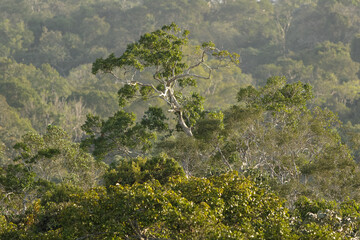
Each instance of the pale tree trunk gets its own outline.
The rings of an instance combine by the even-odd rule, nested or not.
[[[186,134],[191,137],[193,137],[193,134],[190,127],[187,126],[183,118],[182,113],[183,112],[179,112],[178,119],[178,121],[182,129],[185,133]]]

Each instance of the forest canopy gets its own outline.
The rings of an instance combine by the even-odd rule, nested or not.
[[[48,1],[2,0],[0,6],[0,239],[355,239],[360,237],[360,168],[360,117],[360,0],[324,0],[169,0],[112,0]]]

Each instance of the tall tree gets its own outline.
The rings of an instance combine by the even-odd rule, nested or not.
[[[106,59],[97,59],[93,66],[93,73],[102,72],[112,74],[118,81],[123,83],[124,87],[119,90],[120,102],[120,106],[124,106],[126,101],[134,97],[138,91],[144,98],[154,94],[168,105],[168,109],[175,114],[178,123],[182,130],[189,136],[193,136],[192,130],[196,120],[198,120],[203,109],[203,99],[198,93],[192,92],[187,97],[181,89],[188,86],[196,86],[196,79],[201,78],[206,79],[210,79],[212,70],[214,67],[206,63],[207,58],[212,57],[216,58],[223,64],[230,61],[236,63],[238,62],[238,55],[217,49],[214,44],[210,42],[204,43],[190,56],[184,55],[184,48],[188,46],[188,31],[181,31],[177,25],[171,24],[151,33],[144,34],[138,42],[128,45],[127,49],[119,58],[112,54]],[[145,79],[137,73],[144,70],[148,70],[152,75],[152,79]],[[202,68],[204,74],[199,74],[194,70]],[[123,77],[116,74],[118,69],[122,70]]]

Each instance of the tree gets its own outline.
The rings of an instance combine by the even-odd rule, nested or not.
[[[34,38],[33,33],[26,28],[24,22],[20,20],[20,21],[13,22],[9,19],[0,20],[0,35],[1,33],[0,42],[0,58],[8,57],[11,58],[15,55],[16,52],[22,51],[26,51],[30,44],[33,42]]]
[[[97,116],[91,114],[87,115],[87,119],[85,123],[82,127],[82,130],[89,136],[81,142],[82,148],[86,148],[92,151],[93,155],[98,159],[103,159],[112,154],[117,155],[119,154],[128,157],[134,157],[141,156],[151,148],[153,141],[156,137],[155,133],[148,131],[145,125],[140,123],[136,123],[136,114],[125,112],[124,110],[120,110],[111,117],[106,120],[106,121]]]
[[[198,239],[277,239],[282,238],[291,239],[292,235],[289,223],[289,215],[287,209],[283,207],[283,201],[274,194],[258,187],[255,183],[238,175],[235,171],[217,177],[207,178],[197,178],[173,177],[165,184],[161,184],[156,180],[147,181],[141,184],[125,185],[118,184],[107,188],[99,187],[88,191],[70,195],[71,191],[67,191],[68,197],[60,201],[50,199],[46,201],[35,204],[33,208],[24,218],[31,219],[26,227],[19,226],[19,231],[7,226],[5,234],[0,231],[0,237],[20,232],[28,238],[57,239],[83,239],[87,238],[96,239]],[[11,226],[10,220],[6,225]]]
[[[36,192],[37,184],[35,179],[36,175],[31,169],[23,164],[10,164],[5,167],[0,168],[0,199],[1,206],[0,210],[1,214],[8,215],[25,213],[28,207],[36,197]]]
[[[34,131],[31,126],[31,122],[27,119],[21,118],[14,108],[10,107],[4,97],[0,95],[0,146],[2,154],[0,156],[0,165],[4,165],[11,161],[14,156],[14,152],[12,148],[21,136],[30,131]]]
[[[213,4],[211,9],[212,11],[206,17],[210,24],[208,31],[210,32],[209,39],[213,39],[218,43],[224,44],[229,49],[233,51],[250,47],[257,48],[265,47],[263,46],[268,44],[269,40],[274,37],[273,25],[274,27],[273,13],[274,9],[270,1],[235,0],[237,1],[211,1],[212,3],[217,2],[217,4]]]
[[[355,184],[359,176],[359,171],[347,146],[342,143],[338,131],[341,124],[336,115],[327,109],[316,107],[311,109],[307,107],[312,97],[311,86],[300,82],[292,83],[286,83],[286,79],[281,77],[273,77],[268,79],[266,86],[258,88],[252,86],[241,88],[238,94],[238,104],[226,110],[221,114],[210,114],[198,121],[194,128],[195,138],[190,141],[180,136],[176,138],[170,138],[158,144],[158,148],[177,160],[184,168],[186,174],[195,176],[214,175],[232,170],[237,170],[250,175],[255,173],[269,178],[272,186],[288,199],[291,205],[301,193],[310,196],[320,196],[332,199],[343,200],[345,196],[358,197]]]
[[[97,59],[93,66],[93,73],[103,72],[111,74],[120,82],[125,86],[119,90],[119,102],[120,106],[124,106],[127,100],[133,98],[138,91],[144,97],[148,97],[153,94],[160,98],[168,105],[168,109],[175,114],[178,123],[182,130],[189,136],[193,136],[192,129],[195,123],[200,117],[200,115],[203,110],[202,104],[203,100],[199,94],[194,92],[184,97],[185,91],[181,91],[181,87],[196,86],[196,78],[210,79],[213,67],[205,63],[208,57],[214,57],[224,62],[238,62],[238,55],[217,49],[214,44],[210,42],[204,43],[197,50],[194,56],[184,56],[184,48],[188,46],[188,31],[183,31],[180,35],[180,29],[174,23],[152,33],[143,34],[138,42],[129,45],[124,53],[118,59],[113,53],[106,59]],[[154,79],[144,79],[136,73],[144,70],[150,70]],[[195,69],[202,67],[206,74],[196,74]],[[123,70],[124,77],[119,77],[116,73],[117,68]]]
[[[109,186],[119,184],[124,185],[128,184],[131,185],[135,183],[143,183],[155,179],[162,184],[168,183],[170,177],[179,176],[185,176],[183,169],[181,167],[175,160],[163,155],[164,156],[153,157],[149,159],[145,158],[140,158],[132,159],[128,160],[124,159],[117,162],[113,162],[107,172],[103,175],[105,186]]]
[[[13,163],[5,165],[0,168],[0,200],[1,206],[0,210],[2,214],[8,215],[24,213],[31,204],[42,196],[47,190],[56,189],[60,185],[75,186],[80,189],[88,189],[95,186],[99,182],[99,178],[103,173],[106,168],[105,164],[101,162],[96,162],[91,155],[80,149],[79,144],[73,143],[70,139],[69,135],[62,129],[49,125],[46,134],[42,135],[35,133],[28,133],[22,136],[22,141],[15,144],[14,149],[18,152]]]
[[[89,43],[95,42],[99,37],[106,35],[110,28],[110,25],[103,19],[96,15],[91,18],[85,18],[82,23],[81,27],[83,38],[84,39]]]
[[[277,179],[279,186],[288,186],[293,183],[298,186],[289,187],[290,192],[284,193],[290,198],[288,194],[311,193],[317,196],[323,196],[332,199],[341,199],[348,194],[354,197],[351,182],[356,181],[358,173],[357,168],[348,148],[340,142],[340,135],[336,132],[336,128],[340,123],[335,114],[327,109],[323,110],[317,107],[311,109],[307,109],[307,103],[312,97],[311,87],[307,84],[297,83],[287,84],[285,78],[273,77],[268,79],[267,83],[264,87],[257,89],[253,87],[241,88],[238,94],[238,104],[225,113],[224,124],[224,130],[221,134],[224,138],[220,148],[222,153],[217,156],[220,162],[225,157],[235,168],[243,171],[258,169],[266,173],[273,179]],[[305,192],[303,187],[308,188]]]
[[[67,133],[60,128],[50,125],[47,128],[47,132],[43,135],[32,133],[25,134],[22,138],[22,141],[18,142],[14,147],[18,152],[15,162],[21,163],[33,172],[35,173],[37,178],[57,183],[69,183],[88,188],[93,187],[97,182],[99,177],[105,168],[104,164],[100,162],[96,162],[91,155],[81,150],[78,143],[73,143]]]
[[[356,62],[360,62],[360,34],[356,34],[358,35],[355,35],[351,42],[351,56],[352,60]]]
[[[296,12],[300,8],[312,2],[312,0],[291,0],[293,1],[285,0],[279,0],[275,3],[276,5],[274,11],[276,26],[278,30],[278,34],[277,34],[280,47],[281,47],[281,52],[284,57],[286,57],[288,53],[287,46],[287,35],[289,31],[292,26],[293,19]]]
[[[327,201],[323,199],[315,200],[309,199],[305,197],[301,197],[295,204],[295,208],[292,214],[297,220],[292,227],[296,233],[304,239],[352,239],[360,236],[359,223],[359,205],[353,200],[348,199],[340,203],[333,201]]]

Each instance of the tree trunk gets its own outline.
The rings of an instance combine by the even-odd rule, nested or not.
[[[179,112],[178,119],[179,117],[178,121],[182,129],[188,136],[193,137],[193,134],[190,127],[187,126],[183,118],[182,113],[183,112]]]

